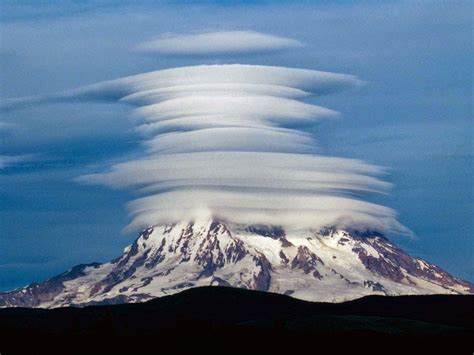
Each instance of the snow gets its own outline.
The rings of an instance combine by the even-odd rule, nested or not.
[[[326,236],[312,230],[294,230],[286,231],[286,238],[289,243],[282,244],[281,240],[250,233],[241,226],[229,225],[210,231],[212,220],[207,218],[194,222],[192,236],[183,236],[183,232],[187,230],[188,222],[182,222],[173,226],[155,226],[146,240],[142,235],[138,240],[138,253],[130,258],[124,266],[119,267],[119,263],[106,263],[96,267],[85,267],[83,276],[64,282],[64,290],[51,301],[42,303],[40,307],[55,307],[74,303],[78,304],[126,295],[131,302],[140,301],[138,294],[156,297],[172,294],[190,287],[213,285],[214,278],[219,278],[236,287],[256,288],[255,279],[262,269],[256,261],[263,255],[271,264],[271,279],[270,292],[285,293],[291,292],[292,297],[313,301],[341,302],[372,294],[402,295],[407,294],[460,293],[467,292],[466,287],[459,285],[448,287],[440,285],[438,280],[423,280],[402,269],[405,279],[399,283],[390,280],[368,270],[361,261],[353,248],[357,247],[365,250],[367,254],[377,258],[384,258],[373,246],[374,239],[363,240],[351,237],[350,233],[340,230]],[[97,284],[105,281],[111,273],[122,274],[146,253],[148,258],[156,257],[164,239],[166,244],[162,251],[164,257],[163,261],[150,269],[144,264],[137,267],[133,274],[116,284],[105,293],[102,287],[97,293]],[[316,270],[323,278],[314,277],[313,271],[305,273],[303,269],[292,268],[291,262],[302,245],[321,260],[316,262]],[[215,261],[221,252],[224,257],[224,265],[216,269],[210,277],[199,277],[203,269],[196,261],[196,257],[211,256]],[[226,253],[238,244],[242,243],[245,249],[245,256],[237,258],[228,257]],[[383,285],[384,291],[374,290],[364,282],[370,282]],[[416,263],[423,269],[433,269],[424,260],[416,259]],[[280,257],[282,251],[289,260],[288,264]],[[186,261],[182,250],[186,245],[188,256]],[[124,249],[124,257],[130,252],[131,246]],[[219,243],[213,244],[212,239],[216,237]],[[435,277],[442,276],[435,272]],[[408,282],[407,276],[414,284]]]

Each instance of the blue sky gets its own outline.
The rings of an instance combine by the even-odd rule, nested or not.
[[[472,76],[472,19],[470,2],[434,1],[294,2],[183,1],[163,3],[141,2],[109,2],[3,1],[1,7],[0,98],[41,94],[158,69],[203,63],[245,63],[289,66],[354,74],[370,83],[363,88],[318,98],[315,103],[343,112],[342,120],[318,125],[314,130],[326,155],[363,159],[392,169],[388,179],[396,185],[390,195],[380,197],[376,200],[399,211],[400,221],[414,231],[416,239],[392,236],[395,242],[414,255],[426,258],[458,276],[474,281],[473,241]],[[1,113],[0,155],[22,155],[25,159],[1,170],[0,199],[0,289],[6,290],[51,276],[79,263],[108,260],[117,255],[136,235],[122,235],[121,230],[129,221],[124,205],[133,197],[131,192],[76,184],[73,178],[140,152],[141,148],[128,107],[109,104],[75,104],[48,105]],[[137,44],[157,35],[170,32],[182,33],[204,30],[253,30],[296,39],[306,43],[306,47],[277,53],[237,55],[216,58],[146,55],[130,50]]]

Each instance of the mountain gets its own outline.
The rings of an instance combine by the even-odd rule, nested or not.
[[[285,230],[281,227],[257,225],[243,226],[207,220],[154,226],[143,231],[133,243],[125,249],[121,256],[107,263],[95,263],[76,266],[67,271],[44,282],[32,284],[23,288],[0,294],[0,307],[40,307],[49,308],[72,305],[88,305],[141,302],[157,297],[173,294],[186,289],[201,286],[227,286],[279,293],[310,301],[340,302],[368,295],[466,294],[474,293],[474,285],[456,278],[436,266],[421,259],[411,257],[378,232],[362,232],[329,228],[321,230]]]

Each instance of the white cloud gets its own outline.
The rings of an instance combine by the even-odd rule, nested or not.
[[[36,104],[41,102],[98,100],[123,102],[133,106],[138,123],[138,131],[144,135],[145,156],[141,159],[129,161],[112,166],[110,170],[80,177],[81,182],[104,185],[116,188],[131,188],[143,196],[131,202],[129,206],[133,219],[129,227],[136,228],[183,219],[193,219],[209,214],[219,218],[239,223],[263,223],[299,227],[350,226],[354,228],[368,228],[401,233],[410,233],[396,219],[395,212],[388,208],[364,201],[361,197],[371,193],[386,193],[391,185],[378,179],[386,170],[358,160],[323,156],[317,153],[314,137],[300,129],[301,125],[337,117],[337,112],[301,101],[308,97],[321,95],[360,85],[362,81],[353,76],[300,69],[251,65],[205,65],[157,71],[96,84],[70,91],[28,99]]]
[[[207,55],[266,52],[285,49],[303,47],[302,43],[294,39],[251,31],[218,31],[216,32],[211,32],[192,34],[170,34],[163,36],[141,43],[136,49],[143,52],[164,54],[181,55]]]
[[[140,227],[149,226],[151,221],[168,221],[196,219],[209,215],[236,223],[247,224],[262,224],[281,225],[291,228],[299,228],[332,226],[357,228],[364,230],[369,226],[371,229],[401,233],[408,233],[407,229],[395,220],[395,212],[391,209],[352,198],[335,194],[325,194],[302,192],[297,194],[280,191],[250,190],[221,190],[213,188],[191,188],[175,190],[138,199],[130,203],[129,207],[134,218],[128,229],[134,229]]]

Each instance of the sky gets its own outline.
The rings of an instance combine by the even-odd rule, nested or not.
[[[427,259],[457,276],[474,282],[473,231],[472,87],[473,81],[472,60],[473,56],[471,2],[451,1],[335,1],[278,2],[196,1],[158,2],[3,1],[0,7],[0,95],[2,99],[46,94],[151,71],[191,65],[239,63],[290,67],[349,74],[367,82],[364,86],[311,98],[310,103],[340,112],[340,118],[304,128],[304,132],[316,138],[320,153],[328,156],[362,160],[389,169],[384,179],[394,185],[389,193],[372,196],[371,201],[398,211],[398,220],[413,232],[414,236],[390,235],[392,240],[413,255]],[[132,221],[125,206],[136,197],[133,190],[78,183],[78,177],[105,171],[115,164],[137,159],[143,151],[143,140],[136,130],[137,123],[128,106],[109,101],[93,102],[70,101],[32,105],[20,109],[0,111],[0,290],[7,290],[49,277],[77,264],[110,260],[135,238],[136,232],[122,233],[123,228]],[[265,50],[203,50],[206,40],[171,54],[167,42],[156,44],[157,38],[172,38],[177,34],[224,32],[266,33]]]

